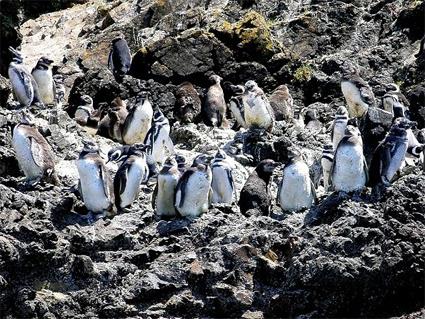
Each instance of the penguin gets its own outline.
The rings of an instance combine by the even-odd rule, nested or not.
[[[190,82],[182,82],[178,87],[175,93],[176,100],[174,108],[174,118],[181,122],[185,124],[198,122],[201,112],[201,106],[202,104],[198,93]]]
[[[186,160],[184,156],[177,154],[175,156],[175,160],[176,160],[179,172],[182,174],[185,172],[186,168]]]
[[[87,125],[94,111],[93,103],[93,99],[88,95],[84,95],[80,97],[81,103],[82,104],[77,107],[74,118],[78,124],[82,125],[83,126]]]
[[[136,104],[131,108],[123,126],[123,131],[122,136],[124,144],[130,144],[141,143],[145,140],[147,132],[150,128],[153,115],[153,111],[151,103],[146,95],[139,95],[136,100]]]
[[[359,76],[359,72],[356,68],[352,68],[344,72],[341,81],[341,89],[348,106],[348,110],[350,118],[359,118],[363,116],[367,111],[369,107],[375,106],[375,97],[372,90],[368,84]]]
[[[294,114],[293,107],[293,99],[289,92],[288,86],[284,85],[280,85],[272,93],[269,98],[270,104],[274,112],[276,122],[277,121],[289,121],[293,118]]]
[[[421,40],[420,42],[419,49],[418,53],[417,53],[414,55],[416,59],[421,58],[419,57],[424,56],[425,50],[425,35],[424,35]]]
[[[230,88],[233,94],[229,101],[229,108],[234,117],[236,121],[233,127],[233,129],[239,129],[240,127],[245,128],[247,128],[247,125],[245,121],[244,108],[243,101],[242,97],[245,92],[245,87],[242,85],[229,85]]]
[[[304,120],[303,109],[297,108],[295,108],[294,111],[294,116],[292,120],[292,126],[295,132],[295,133],[299,133],[304,130],[305,126]]]
[[[14,96],[17,100],[21,106],[26,107],[30,106],[35,100],[35,87],[36,83],[32,76],[27,69],[23,64],[23,59],[21,53],[13,48],[9,46],[9,50],[13,55],[13,59],[9,66],[8,70],[8,74],[12,87]]]
[[[211,75],[208,80],[213,83],[209,88],[206,95],[205,106],[204,110],[207,123],[215,127],[227,127],[228,125],[226,117],[226,103],[224,97],[224,93],[220,83],[222,79],[219,75]]]
[[[283,168],[282,180],[279,185],[278,192],[278,201],[283,211],[298,211],[305,208],[310,208],[316,200],[315,188],[310,178],[309,169],[307,165],[302,158],[301,153],[295,150],[289,149],[288,152],[288,159]]]
[[[230,162],[225,152],[219,149],[216,154],[212,163],[212,203],[221,203],[232,204],[233,200],[233,195],[234,193],[236,198],[236,190],[233,178],[232,172],[233,166]]]
[[[308,109],[305,114],[304,117],[305,126],[304,129],[311,133],[315,134],[320,133],[323,127],[322,123],[317,119],[317,114],[316,110],[312,109]]]
[[[279,164],[270,159],[267,159],[260,162],[255,169],[250,175],[244,185],[240,193],[238,205],[239,204],[241,213],[245,215],[251,209],[259,209],[263,215],[269,215],[272,201],[269,192],[269,183],[274,170]]]
[[[80,194],[87,209],[90,213],[98,215],[97,217],[112,216],[115,211],[115,207],[114,203],[115,199],[113,186],[111,177],[105,166],[104,162],[99,153],[99,149],[92,141],[83,141],[84,146],[76,162],[79,175],[79,186]]]
[[[420,158],[425,147],[425,144],[419,142],[412,130],[412,128],[409,128],[406,130],[408,143],[407,154],[405,154],[409,157],[416,158],[416,159]],[[423,162],[425,159],[423,158],[422,159]],[[411,123],[415,123],[417,122],[413,122]]]
[[[46,57],[41,57],[38,61],[36,65],[33,69],[31,73],[33,77],[37,84],[41,99],[44,105],[55,105],[56,97],[56,91],[55,93],[56,88],[55,83],[53,79],[52,69],[52,65],[54,61]]]
[[[61,109],[64,101],[65,101],[65,95],[66,91],[64,83],[64,79],[62,74],[55,74],[54,76],[53,74],[53,79],[55,87],[56,97],[55,95],[56,107],[59,109]]]
[[[248,80],[245,85],[245,92],[243,96],[244,110],[245,121],[249,129],[250,128],[260,128],[265,129],[270,132],[272,131],[274,124],[274,113],[266,96],[261,88],[259,88],[256,82],[252,80]]]
[[[109,135],[113,140],[122,143],[123,141],[122,133],[124,124],[126,119],[128,115],[128,112],[126,106],[126,104],[119,96],[112,101],[111,106],[108,112],[108,116],[110,120],[108,129]]]
[[[150,146],[150,150],[149,153],[157,164],[161,167],[168,155],[174,154],[174,146],[172,141],[169,135],[170,133],[170,125],[168,120],[161,111],[157,109],[154,114],[153,123],[147,134],[145,139],[144,144]]]
[[[331,185],[329,183],[330,179],[330,175],[332,167],[334,155],[334,149],[332,144],[327,144],[329,145],[325,145],[322,154],[321,160],[321,164],[323,176],[323,183],[325,192],[329,191]]]
[[[178,168],[177,162],[174,157],[171,156],[166,159],[157,179],[157,183],[152,197],[152,206],[156,213],[160,217],[172,217],[176,216],[176,209],[174,205],[174,200],[176,188],[181,174]]]
[[[58,181],[55,172],[55,158],[53,150],[45,138],[40,133],[34,125],[33,118],[29,112],[23,110],[22,115],[22,121],[15,126],[12,132],[12,145],[15,152],[20,167],[24,173],[26,178],[24,183],[28,186],[34,186],[44,179],[52,183],[57,185]]]
[[[337,147],[340,141],[343,137],[345,133],[346,128],[348,124],[348,113],[347,109],[343,106],[339,106],[336,112],[334,120],[331,129],[332,129],[331,136],[332,143],[334,151]]]
[[[402,94],[398,85],[394,83],[391,83],[386,86],[387,91],[382,98],[382,106],[385,111],[392,113],[395,118],[402,117],[406,117],[409,103],[405,96]]]
[[[111,49],[109,54],[108,63],[108,67],[112,72],[117,82],[121,82],[130,69],[131,65],[131,56],[129,48],[126,40],[122,37],[118,37],[113,39],[111,45]]]
[[[140,189],[140,185],[148,182],[150,175],[150,171],[147,162],[146,146],[136,144],[128,148],[126,152],[126,156],[123,160],[122,163],[118,169],[114,178],[114,184],[115,202],[116,206],[119,210],[124,211],[131,206],[138,196]]]
[[[186,170],[180,178],[176,187],[175,206],[182,217],[195,218],[208,211],[211,197],[211,190],[212,174],[211,169],[209,166],[209,160],[207,156],[202,154],[195,158],[191,167]]]
[[[333,163],[331,171],[331,175],[332,184],[336,191],[341,192],[349,192],[362,190],[368,181],[368,170],[365,158],[363,154],[363,144],[360,132],[357,128],[349,124],[346,129],[344,137],[342,138],[335,151]]]

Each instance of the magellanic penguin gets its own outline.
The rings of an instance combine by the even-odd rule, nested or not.
[[[267,159],[260,162],[255,169],[250,175],[244,185],[240,193],[239,204],[241,213],[245,214],[252,209],[258,209],[262,215],[269,215],[272,201],[269,190],[269,183],[274,170],[280,164],[268,159]]]
[[[15,126],[12,133],[12,144],[15,151],[18,162],[26,177],[26,184],[29,186],[34,186],[43,179],[57,185],[58,181],[54,171],[55,165],[55,157],[52,149],[50,145],[33,124],[33,119],[30,113],[26,111],[22,111],[22,121]]]
[[[387,91],[382,98],[382,106],[385,111],[392,113],[395,118],[402,117],[406,117],[409,103],[405,96],[402,94],[398,85],[394,83],[391,83],[386,86]]]
[[[220,83],[222,79],[219,75],[212,75],[208,78],[213,84],[209,88],[206,95],[205,105],[204,110],[206,122],[207,123],[215,127],[227,127],[228,123],[226,117],[226,103],[224,97],[224,93]]]
[[[147,134],[144,143],[145,145],[149,145],[150,147],[149,153],[157,164],[161,167],[167,157],[174,154],[174,146],[172,141],[169,135],[170,133],[170,125],[168,120],[161,111],[159,109],[155,110],[155,111],[152,125]]]
[[[212,174],[209,165],[209,159],[206,155],[202,154],[195,158],[191,167],[186,170],[180,178],[176,187],[175,206],[178,212],[184,217],[195,218],[208,211],[211,197],[211,190]]]
[[[109,68],[112,72],[117,82],[122,82],[124,77],[130,69],[131,65],[131,56],[129,48],[126,40],[122,37],[116,37],[112,42],[112,46],[109,54],[108,65]]]
[[[145,184],[149,181],[150,171],[147,162],[147,156],[146,152],[147,146],[138,144],[132,146],[127,150],[126,157],[118,169],[114,179],[114,186],[116,207],[120,210],[127,210],[137,198],[139,193],[141,184]]]
[[[153,115],[153,109],[151,104],[146,94],[144,94],[137,97],[136,101],[136,105],[131,108],[127,117],[124,123],[122,137],[125,144],[143,143],[150,128]]]
[[[84,95],[80,97],[81,103],[77,108],[74,117],[77,123],[83,126],[88,124],[89,120],[92,115],[94,111],[93,103],[93,99],[88,95]]]
[[[319,121],[317,117],[317,113],[315,109],[307,109],[306,111],[305,109],[304,120],[305,125],[304,129],[309,132],[313,134],[316,134],[321,132],[323,127],[323,124]]]
[[[233,94],[233,95],[230,99],[229,104],[229,108],[233,115],[236,121],[233,127],[235,129],[239,129],[240,127],[247,128],[247,125],[245,121],[244,108],[243,99],[243,95],[245,92],[245,87],[242,85],[230,85],[230,89],[232,90]]]
[[[179,172],[182,174],[185,172],[186,168],[186,160],[184,156],[182,155],[176,154],[175,156],[175,160],[176,160]]]
[[[279,185],[278,192],[278,201],[283,211],[298,211],[305,208],[310,208],[316,200],[315,188],[310,178],[308,165],[304,161],[300,152],[296,150],[288,149],[288,159],[283,168],[282,180]]]
[[[363,154],[363,144],[360,132],[355,126],[348,125],[345,132],[345,135],[340,142],[335,152],[331,174],[332,184],[337,192],[349,192],[362,190],[368,181],[368,170],[365,158]]]
[[[405,159],[406,152],[408,148],[408,142],[407,129],[410,129],[414,122],[412,122],[404,118],[398,118],[393,124],[390,130],[383,141],[378,146],[375,150],[373,155],[369,172],[371,186],[375,186],[381,184],[389,186],[394,176],[401,167]]]
[[[212,163],[212,203],[221,203],[232,204],[233,200],[233,195],[235,195],[235,200],[237,200],[236,195],[236,191],[232,173],[233,165],[229,160],[225,152],[219,149],[216,154]]]
[[[92,141],[83,141],[84,147],[79,156],[76,162],[76,165],[80,176],[79,185],[80,194],[88,211],[94,214],[100,214],[100,216],[112,216],[115,211],[114,200],[115,202],[112,180],[99,153],[98,147]]]
[[[332,124],[331,141],[332,139],[333,148],[335,151],[337,147],[342,138],[344,137],[346,128],[348,124],[348,113],[347,109],[343,106],[339,106],[336,112],[334,120]]]
[[[322,154],[321,160],[321,164],[323,176],[323,184],[325,192],[328,192],[330,188],[330,175],[333,163],[334,154],[333,145],[331,144],[327,144],[329,145],[325,145]]]
[[[178,165],[176,160],[172,157],[168,157],[165,162],[158,176],[157,180],[157,184],[152,197],[152,206],[158,216],[163,217],[171,217],[176,216],[176,209],[174,205],[175,193],[176,188],[181,174],[178,169]]]
[[[40,97],[44,105],[55,105],[56,99],[56,91],[55,93],[56,87],[53,78],[52,69],[52,65],[54,61],[49,59],[46,57],[41,57],[38,61],[36,65],[33,69],[31,74],[37,83]]]
[[[272,93],[269,98],[270,104],[274,112],[275,118],[278,121],[284,121],[282,120],[288,121],[292,119],[294,115],[293,106],[293,99],[289,92],[288,86],[284,85],[280,85]]]
[[[17,100],[21,106],[27,107],[36,102],[36,95],[38,95],[38,89],[37,84],[32,76],[27,69],[23,64],[23,59],[21,53],[13,48],[9,46],[9,50],[13,55],[13,59],[9,66],[8,70],[8,74],[13,90],[14,96]]]
[[[65,88],[63,75],[61,74],[54,74],[53,77],[55,88],[56,95],[55,97],[56,105],[58,109],[61,109],[63,104],[65,100],[66,89]]]
[[[245,121],[249,129],[250,128],[260,128],[265,129],[270,132],[272,131],[274,124],[274,113],[272,108],[266,96],[261,88],[259,88],[256,82],[252,80],[248,80],[245,85],[245,92],[243,96],[244,109]]]
[[[341,89],[346,101],[348,106],[348,110],[350,118],[358,118],[363,116],[367,111],[369,107],[375,106],[375,97],[372,90],[368,84],[360,77],[357,68],[351,68],[344,73],[341,82]]]
[[[176,99],[174,110],[174,117],[179,121],[183,123],[191,123],[198,122],[200,117],[201,113],[202,104],[198,93],[190,82],[182,82],[178,87],[175,93]]]

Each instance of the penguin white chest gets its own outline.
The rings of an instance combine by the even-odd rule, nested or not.
[[[348,106],[348,110],[350,118],[353,117],[361,117],[368,109],[368,104],[363,101],[359,90],[354,84],[348,81],[342,81],[341,84],[341,89],[346,100]]]
[[[148,168],[146,162],[142,158],[138,158],[130,167],[127,173],[127,178],[126,185],[124,185],[124,190],[120,196],[121,201],[120,203],[121,207],[127,207],[131,205],[137,197],[139,193],[141,183],[146,182],[148,175]]]
[[[110,198],[107,197],[104,187],[104,183],[98,169],[98,165],[93,160],[87,159],[77,160],[77,167],[79,174],[80,178],[81,190],[83,199],[86,207],[89,211],[94,212],[102,212],[109,209],[111,202]]]
[[[29,79],[29,75],[25,75],[28,77],[28,81],[26,84],[24,81],[13,69],[9,68],[8,74],[10,81],[12,85],[13,91],[17,99],[21,104],[26,106],[30,106],[33,100],[34,94],[34,90],[32,84],[31,84]]]
[[[228,172],[231,169],[221,166],[216,166],[218,167],[213,167],[212,172],[212,203],[224,203],[231,204],[233,200],[233,191],[234,193],[233,185],[229,177]]]
[[[163,175],[158,175],[158,186],[156,202],[156,211],[159,216],[175,216],[176,213],[174,205],[174,199],[175,189],[177,185],[178,181],[178,175],[167,174]]]
[[[312,206],[314,200],[312,187],[310,179],[308,166],[302,162],[297,162],[284,169],[279,196],[281,208],[286,211],[297,211],[303,208],[308,208]]]
[[[245,121],[248,126],[253,126],[263,128],[267,128],[271,125],[272,119],[267,108],[266,101],[259,97],[249,96],[244,104]]]
[[[347,127],[348,120],[338,119],[334,122],[333,138],[332,142],[333,146],[333,149],[336,150],[339,143],[344,136],[346,127]]]
[[[332,179],[335,190],[349,192],[359,190],[365,186],[366,180],[362,145],[340,145],[337,150],[334,160],[334,169],[332,175]]]
[[[329,179],[332,166],[332,161],[329,159],[325,157],[322,157],[321,162],[321,164],[323,172],[323,182],[325,190],[326,192],[329,188]]]
[[[41,168],[35,163],[31,148],[31,142],[24,132],[18,128],[15,128],[13,134],[13,138],[12,142],[19,164],[25,175],[27,179],[32,179],[43,175],[43,169]],[[34,139],[32,143],[36,143]]]
[[[155,161],[161,165],[163,164],[167,156],[167,150],[170,155],[174,152],[174,149],[170,144],[172,145],[172,142],[169,137],[170,129],[169,125],[164,125],[159,128],[159,131],[157,137],[156,137],[152,146],[152,155]]]
[[[151,123],[153,115],[153,111],[151,107],[138,106],[133,115],[132,120],[128,123],[128,127],[125,129],[124,140],[126,144],[134,144],[140,142],[144,142],[146,135],[148,131],[151,126]]]
[[[185,191],[185,195],[183,203],[180,207],[182,193],[180,189],[176,192],[176,205],[177,209],[182,216],[189,217],[198,217],[203,213],[208,211],[209,204],[208,199],[211,182],[211,177],[203,172],[194,172],[190,177],[187,182]]]
[[[54,81],[53,83],[52,71],[50,70],[41,70],[35,69],[32,74],[34,78],[37,83],[39,92],[43,103],[46,104],[54,104],[54,98],[55,100],[53,89]]]

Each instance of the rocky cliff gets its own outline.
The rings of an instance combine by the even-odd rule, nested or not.
[[[189,159],[197,152],[208,152],[224,146],[234,158],[236,187],[239,191],[257,161],[266,158],[281,160],[288,142],[302,147],[314,174],[323,145],[330,141],[326,129],[315,135],[305,131],[295,133],[286,122],[278,122],[271,135],[213,128],[200,124],[181,125],[173,117],[176,86],[186,80],[192,82],[202,98],[205,93],[209,73],[214,72],[236,85],[254,78],[268,94],[280,84],[287,84],[298,108],[309,107],[318,111],[320,121],[328,127],[338,106],[344,103],[339,82],[344,63],[357,64],[379,99],[384,93],[384,83],[397,82],[410,102],[412,117],[422,130],[425,125],[425,57],[417,56],[424,31],[425,2],[409,0],[355,1],[189,0],[92,0],[88,1],[56,1],[28,8],[29,2],[1,2],[2,36],[2,75],[6,73],[6,46],[21,43],[25,64],[31,68],[42,54],[55,60],[55,72],[64,73],[68,113],[60,109],[53,119],[51,110],[35,110],[38,125],[55,151],[62,185],[23,190],[20,181],[22,177],[10,143],[10,127],[17,121],[16,114],[9,106],[10,90],[8,80],[0,77],[0,318],[80,318],[239,317],[248,318],[281,317],[315,318],[322,317],[424,317],[425,212],[425,177],[420,166],[408,165],[378,202],[366,191],[357,199],[325,196],[319,185],[320,203],[310,211],[284,215],[276,205],[271,216],[244,216],[237,206],[216,206],[196,220],[158,220],[149,204],[153,185],[145,187],[130,212],[91,224],[84,218],[85,208],[73,187],[78,178],[74,162],[88,133],[69,116],[83,93],[92,96],[96,106],[119,96],[130,101],[142,90],[149,90],[154,104],[161,108],[172,123],[172,137],[178,151]],[[130,75],[118,84],[107,69],[110,42],[118,33],[125,36],[134,55]],[[115,143],[103,137],[94,136],[105,154]],[[111,172],[117,168],[108,164]]]

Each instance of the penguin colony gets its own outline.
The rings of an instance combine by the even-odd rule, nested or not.
[[[234,163],[224,149],[218,149],[215,155],[199,154],[187,168],[185,157],[176,153],[170,134],[170,122],[157,106],[152,105],[148,92],[140,92],[131,104],[117,96],[109,105],[95,106],[92,97],[83,94],[73,116],[79,125],[95,127],[98,133],[118,142],[120,146],[110,149],[105,163],[98,146],[87,139],[76,163],[79,175],[78,190],[90,216],[96,218],[111,217],[118,212],[126,212],[138,198],[141,186],[155,180],[155,186],[152,197],[152,206],[159,218],[181,217],[194,218],[208,211],[211,205],[222,204],[229,205],[238,204],[242,213],[248,215],[253,213],[270,214],[273,200],[270,189],[275,169],[281,166],[282,176],[278,183],[277,202],[284,211],[292,212],[310,208],[317,203],[316,188],[310,177],[310,170],[302,153],[293,145],[289,146],[282,164],[269,159],[261,161],[252,172],[241,190],[237,192],[233,178]],[[367,185],[375,189],[389,186],[404,163],[406,156],[420,157],[425,145],[419,143],[412,130],[416,123],[409,120],[408,103],[397,85],[389,83],[380,107],[393,116],[393,126],[375,150],[369,169],[363,153],[363,140],[359,128],[350,124],[366,116],[368,110],[376,105],[374,93],[368,84],[361,78],[357,69],[350,66],[345,68],[341,81],[341,90],[347,106],[339,105],[330,129],[331,143],[324,147],[321,161],[323,190],[325,194],[331,192],[360,194]],[[207,77],[211,84],[202,103],[196,88],[189,82],[183,82],[176,90],[175,118],[183,123],[199,122],[203,119],[207,125],[227,128],[229,123],[226,117],[228,105],[235,123],[233,129],[263,130],[267,134],[272,131],[276,121],[286,121],[299,131],[304,130],[316,134],[323,129],[316,110],[297,109],[286,85],[280,85],[268,97],[255,81],[249,80],[243,85],[227,85],[233,95],[226,104],[220,76],[214,74]],[[13,129],[12,145],[25,178],[25,186],[34,187],[40,183],[60,184],[55,174],[55,154],[45,138],[38,130],[33,117],[28,110],[29,106],[60,108],[64,100],[65,91],[62,74],[52,74],[53,61],[46,57],[41,57],[31,73],[24,67],[22,55],[18,50],[10,48],[13,58],[8,72],[17,106],[21,108],[21,121]],[[121,83],[131,68],[131,54],[125,38],[119,37],[112,41],[108,65],[116,80]],[[115,176],[111,176],[107,163],[118,164]]]

